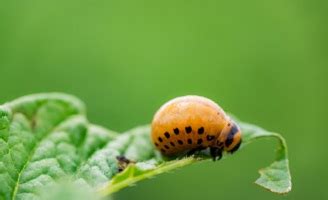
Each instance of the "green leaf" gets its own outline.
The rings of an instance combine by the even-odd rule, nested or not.
[[[289,165],[287,155],[287,146],[283,137],[279,134],[270,132],[251,124],[245,123],[235,119],[241,128],[243,133],[243,142],[240,148],[241,149],[257,139],[264,138],[275,138],[279,140],[279,145],[276,154],[276,160],[268,167],[260,170],[260,176],[255,183],[272,192],[280,194],[288,193],[291,189],[291,177],[289,169]],[[123,173],[118,174],[114,177],[108,183],[98,190],[101,195],[105,196],[135,183],[141,180],[185,166],[200,161],[211,161],[211,157],[207,154],[202,154],[197,156],[178,158],[174,160],[166,161],[159,156],[154,159],[142,162],[138,162],[134,165],[130,165]],[[141,129],[144,135],[149,136],[150,130],[148,126],[144,126],[130,131],[123,135],[132,134],[136,134],[137,132],[142,135]],[[221,160],[223,160],[231,155],[225,154]],[[135,144],[137,148],[142,149],[142,146]],[[145,139],[149,140],[147,136]],[[150,141],[146,142],[150,144]]]
[[[40,199],[47,200],[91,200],[89,199],[96,200],[100,200],[101,198],[99,195],[95,194],[91,187],[90,188],[83,186],[75,184],[69,180],[63,180],[58,182],[58,184],[47,187],[43,187],[43,188],[39,190],[40,198]]]
[[[85,111],[84,104],[79,100],[74,97],[67,95],[53,93],[55,94],[41,94],[24,97],[0,106],[0,199],[38,199],[40,188],[56,184],[57,181],[65,177],[72,177],[77,180],[76,174],[77,170],[83,167],[90,157],[115,137],[116,133],[88,123],[85,117]]]
[[[79,100],[69,95],[55,93],[26,96],[0,106],[0,199],[43,199],[45,190],[60,185],[63,180],[68,180],[78,186],[88,188],[103,196],[110,194],[144,179],[200,161],[209,161],[209,156],[205,153],[192,157],[186,157],[171,159],[164,158],[154,148],[150,140],[150,127],[146,126],[135,128],[122,134],[118,134],[99,126],[91,124],[86,120],[84,104]],[[243,131],[243,142],[241,149],[256,139],[267,137],[276,138],[280,141],[276,160],[268,167],[260,171],[260,177],[255,183],[273,192],[280,193],[288,193],[291,189],[291,177],[289,171],[286,142],[279,134],[269,132],[260,128],[237,120]],[[118,160],[117,156],[124,156],[130,160],[129,164]],[[223,158],[229,157],[225,154]],[[126,168],[121,173],[120,170]]]

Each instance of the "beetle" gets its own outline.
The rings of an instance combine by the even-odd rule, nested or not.
[[[240,129],[236,123],[228,116],[220,106],[210,99],[199,96],[189,95],[172,99],[160,107],[153,117],[151,128],[151,139],[156,148],[165,156],[176,156],[187,152],[190,155],[198,151],[209,148],[210,150],[210,154],[214,161],[221,158],[223,151],[230,153],[235,152],[240,147],[242,140],[242,134]]]

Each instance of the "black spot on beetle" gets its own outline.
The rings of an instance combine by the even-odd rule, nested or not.
[[[163,146],[167,149],[169,149],[169,146],[165,145]]]
[[[192,144],[192,139],[189,139],[187,140],[188,144]]]
[[[202,144],[203,140],[202,139],[198,139],[197,142],[198,145]]]
[[[176,128],[175,127],[174,132],[177,136],[179,134],[179,130],[180,129]]]
[[[192,127],[190,126],[186,127],[185,128],[186,133],[188,133],[188,134],[192,132]]]
[[[166,138],[170,138],[170,134],[167,132],[164,133],[164,134]]]
[[[234,123],[233,126],[232,126],[227,138],[225,142],[225,144],[228,148],[233,142],[233,140],[235,135],[238,131],[238,128]]]
[[[183,145],[183,141],[182,140],[178,140],[178,143],[181,145]]]
[[[171,146],[175,147],[175,144],[172,142],[170,142]]]
[[[159,142],[163,142],[163,139],[160,137],[158,137]]]
[[[227,140],[226,138],[225,144],[228,148],[233,142],[233,138],[228,138]]]
[[[211,135],[207,135],[207,137],[206,137],[208,141],[212,141],[215,137]]]
[[[163,153],[167,152],[163,149],[161,149],[159,150]]]
[[[155,146],[158,146],[158,143],[155,142]]]
[[[198,134],[203,134],[204,132],[204,128],[202,127],[198,129]]]

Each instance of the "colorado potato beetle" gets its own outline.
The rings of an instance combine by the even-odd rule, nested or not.
[[[199,96],[184,96],[172,99],[163,105],[155,114],[152,122],[151,131],[151,136],[153,143],[162,154],[166,156],[173,156],[185,153],[193,153],[197,151],[209,148],[213,160],[220,159],[223,151],[230,153],[235,152],[239,147],[242,141],[241,138],[242,135],[240,129],[235,122],[234,123],[218,104],[207,98]]]

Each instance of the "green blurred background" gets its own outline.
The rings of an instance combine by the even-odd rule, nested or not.
[[[77,1],[73,0],[47,1],[43,0],[17,1],[1,0],[0,8],[0,103],[31,93],[58,91],[74,94],[86,102],[90,121],[121,132],[138,125],[150,123],[154,113],[161,104],[173,97],[189,94],[203,95],[215,100],[227,111],[233,113],[241,119],[280,133],[287,139],[293,183],[293,192],[283,197],[266,191],[253,184],[258,175],[257,170],[270,164],[274,157],[275,141],[258,141],[224,162],[196,164],[137,184],[114,195],[114,199],[156,199],[160,200],[175,199],[239,199],[243,198],[262,199],[328,199],[328,192],[326,187],[328,158],[327,154],[328,72],[328,5],[327,1],[288,1],[280,0],[272,1],[250,0],[225,1],[203,0],[130,1],[124,0]]]

